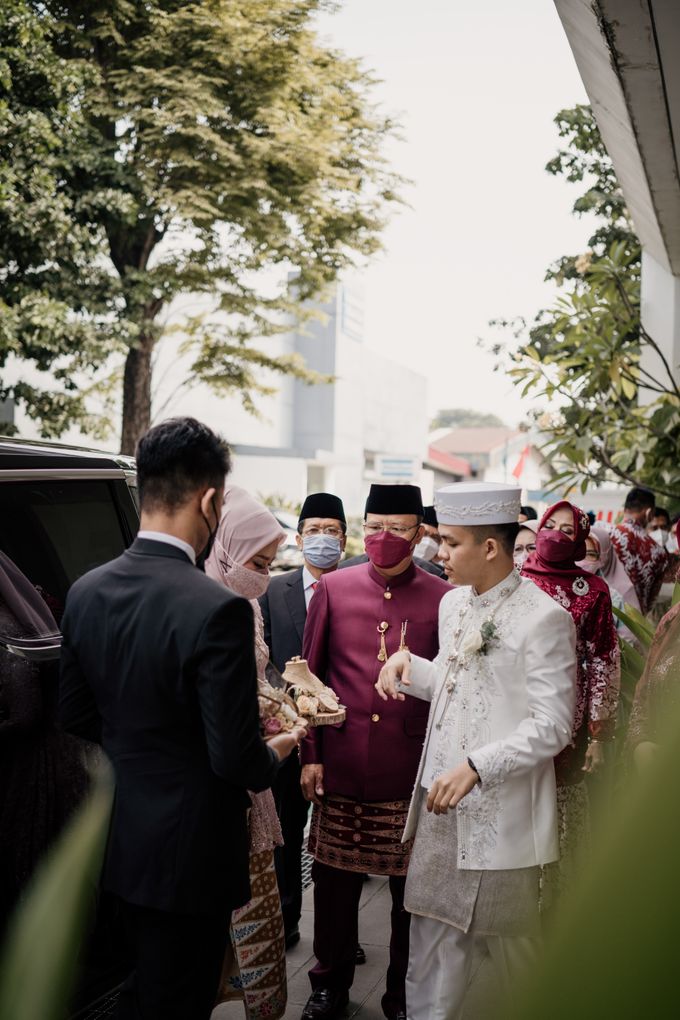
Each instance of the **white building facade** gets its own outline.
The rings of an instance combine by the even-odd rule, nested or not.
[[[272,396],[255,398],[261,418],[246,414],[237,396],[221,398],[204,387],[188,392],[168,406],[166,414],[193,414],[215,428],[229,440],[234,452],[233,481],[261,497],[298,505],[310,491],[331,491],[342,497],[348,514],[361,515],[369,487],[372,481],[401,481],[424,485],[424,498],[431,498],[431,472],[423,472],[422,463],[427,444],[427,383],[425,377],[380,355],[366,346],[364,338],[362,290],[357,283],[339,283],[329,300],[318,308],[322,317],[309,320],[301,328],[266,342],[271,353],[300,353],[309,368],[333,378],[332,383],[308,385],[291,377],[273,376],[262,380],[277,390]]]

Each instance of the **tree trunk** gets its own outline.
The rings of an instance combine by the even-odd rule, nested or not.
[[[139,438],[149,429],[151,418],[151,407],[152,355],[155,339],[151,331],[141,337],[138,346],[130,349],[125,362],[123,390],[123,405],[121,447],[121,453],[134,455]]]

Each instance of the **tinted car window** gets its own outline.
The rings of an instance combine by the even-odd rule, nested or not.
[[[122,485],[122,493],[130,503],[131,499],[124,482],[116,483],[103,480],[50,480],[6,482],[0,486],[0,547],[41,591],[59,621],[68,587],[84,573],[122,553],[131,540],[130,523],[122,512],[117,488]]]

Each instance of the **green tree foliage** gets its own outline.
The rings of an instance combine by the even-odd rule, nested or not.
[[[584,492],[588,485],[614,479],[633,485],[644,485],[673,500],[680,494],[680,389],[655,339],[646,332],[640,322],[640,283],[641,251],[610,161],[589,106],[561,111],[555,119],[564,146],[547,166],[547,171],[587,187],[572,207],[577,215],[592,213],[598,224],[583,254],[560,258],[546,273],[559,287],[559,295],[552,308],[540,312],[530,326],[523,321],[494,323],[512,331],[516,342],[509,354],[501,344],[494,349],[508,356],[507,370],[524,394],[544,398],[547,411],[536,416],[539,427],[546,437],[544,452],[557,470],[552,485],[568,488],[579,484]]]
[[[380,149],[395,126],[368,101],[372,80],[359,64],[322,43],[314,30],[318,11],[334,6],[327,0],[147,0],[11,0],[1,19],[14,37],[14,47],[4,46],[4,83],[16,140],[0,151],[2,172],[20,144],[40,192],[54,196],[48,209],[9,199],[1,208],[15,238],[33,229],[44,246],[56,216],[63,239],[47,253],[26,243],[26,258],[11,281],[0,280],[0,298],[13,309],[21,292],[29,305],[38,292],[49,309],[34,351],[18,350],[44,368],[58,369],[65,392],[77,372],[102,367],[106,354],[120,354],[123,361],[122,449],[129,452],[150,421],[154,356],[163,337],[169,308],[181,295],[189,309],[181,317],[186,384],[207,383],[220,393],[239,392],[249,409],[267,370],[315,378],[296,357],[273,355],[256,342],[289,328],[291,317],[304,315],[302,303],[322,292],[354,259],[372,255],[399,182],[384,164]],[[53,395],[43,393],[30,409],[52,435],[84,411],[84,403],[66,403],[55,420]],[[38,152],[24,129],[25,118],[38,117]],[[26,333],[18,323],[14,333],[26,348]],[[50,180],[41,181],[46,151]],[[34,55],[21,53],[26,38]]]
[[[83,153],[88,151],[84,121],[77,110],[84,83],[84,69],[61,59],[52,48],[47,19],[38,17],[24,0],[6,0],[0,7],[0,371],[12,356],[31,366],[33,382],[22,380],[11,386],[3,376],[0,382],[0,398],[14,397],[33,419],[41,422],[44,436],[57,436],[74,420],[91,432],[100,432],[106,424],[87,413],[86,396],[76,385],[77,374],[90,374],[102,366],[121,340],[117,324],[110,320],[108,278],[98,258],[103,238],[84,215],[77,214],[78,198],[64,180],[78,175]],[[81,297],[89,294],[87,308]]]
[[[480,427],[504,427],[504,422],[495,415],[465,408],[450,408],[439,410],[431,423],[431,429],[447,428]]]

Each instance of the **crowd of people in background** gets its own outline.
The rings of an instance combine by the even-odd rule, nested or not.
[[[365,501],[363,555],[344,560],[348,524],[340,493],[310,493],[299,511],[298,536],[304,566],[270,576],[284,531],[267,508],[229,480],[230,458],[224,442],[194,419],[173,419],[149,430],[136,451],[142,521],[135,542],[122,556],[80,578],[70,590],[64,615],[60,680],[0,651],[0,855],[3,928],[38,860],[85,793],[87,758],[100,747],[114,765],[116,795],[101,883],[120,909],[133,966],[117,1003],[117,1018],[208,1018],[217,1003],[239,999],[249,1020],[281,1017],[286,1009],[286,952],[300,941],[303,847],[313,856],[315,960],[301,1020],[341,1017],[348,1003],[356,966],[367,961],[359,927],[359,902],[366,875],[386,876],[391,896],[389,962],[381,1008],[389,1020],[454,1020],[462,1015],[476,953],[511,996],[513,979],[536,961],[542,929],[574,882],[591,837],[589,779],[601,769],[615,740],[643,768],[658,743],[664,708],[675,699],[675,645],[680,629],[677,605],[663,618],[635,696],[629,728],[624,722],[619,698],[622,642],[637,643],[623,613],[657,614],[680,565],[676,523],[647,489],[632,488],[618,524],[601,523],[567,499],[541,513],[521,504],[518,487],[474,482],[443,487],[428,507],[414,484],[373,484]],[[347,714],[339,726],[310,727],[301,714],[285,732],[271,725],[270,708],[287,663],[299,656],[337,695]],[[39,593],[4,555],[0,560],[0,608],[6,632],[31,636],[57,627]]]

